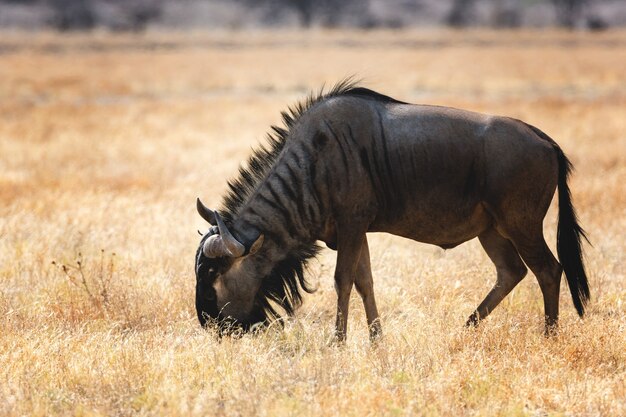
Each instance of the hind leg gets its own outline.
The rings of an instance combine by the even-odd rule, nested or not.
[[[373,282],[367,238],[365,238],[362,245],[359,261],[357,267],[355,283],[357,291],[361,297],[364,304],[367,320],[369,330],[370,340],[374,341],[382,335],[382,330],[374,295]]]
[[[512,235],[512,239],[521,257],[535,275],[539,283],[543,295],[545,316],[546,335],[552,334],[556,329],[559,311],[559,300],[560,284],[562,273],[562,268],[546,244],[541,227],[539,226],[523,232]]]
[[[510,241],[502,236],[493,228],[492,228],[479,235],[479,240],[485,251],[496,267],[497,273],[496,283],[485,298],[469,318],[466,325],[477,325],[479,321],[488,316],[493,310],[526,275],[527,269],[522,261],[515,248]]]

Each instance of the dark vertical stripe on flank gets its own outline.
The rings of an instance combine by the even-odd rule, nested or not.
[[[280,213],[285,222],[287,226],[288,232],[292,233],[296,231],[297,229],[294,223],[288,210],[284,206],[280,200],[279,196],[270,184],[268,184],[267,189],[270,193],[273,199],[266,198],[265,196],[261,196],[268,202],[272,202],[274,209]]]
[[[333,137],[338,144],[341,152],[341,155],[346,171],[345,171],[347,174],[348,162],[347,156],[342,143],[339,137],[335,132],[327,121],[324,121],[324,122],[330,131]]]
[[[347,124],[348,135],[346,136],[349,138],[353,148],[355,150],[359,149],[359,145],[354,137],[354,135],[351,127],[350,124]]]
[[[392,179],[392,166],[389,155],[387,145],[387,139],[385,134],[385,130],[383,124],[382,116],[377,108],[377,113],[379,120],[379,126],[383,149],[383,153],[386,167],[389,180]]]
[[[315,220],[321,221],[320,217],[323,210],[324,210],[324,206],[320,198],[319,191],[317,187],[318,180],[317,177],[317,167],[315,163],[308,164],[309,172],[309,183],[310,193],[314,200],[318,210],[317,211],[318,213]]]
[[[259,214],[259,224],[253,225],[252,226],[263,229],[263,232],[267,238],[271,239],[281,246],[285,244],[286,240],[281,233],[276,233],[281,231],[285,233],[290,233],[285,228],[283,223],[277,225],[271,221],[271,217]],[[270,207],[274,212],[278,212],[284,215],[284,211],[272,200],[261,194],[257,196],[261,200],[260,202]]]
[[[307,223],[306,219],[303,219],[304,214],[305,216],[304,201],[306,190],[304,186],[304,182],[301,177],[301,172],[295,172],[292,166],[288,162],[285,164],[290,176],[291,180],[297,184],[300,184],[297,195],[295,197],[295,201],[297,205],[298,209],[298,216],[303,224]]]
[[[261,193],[257,196],[261,201],[263,203],[271,207],[274,211],[277,211],[284,215],[284,210],[274,199],[266,197],[266,196]]]
[[[313,224],[319,223],[318,212],[315,211],[315,204],[313,204],[310,200],[306,208],[306,212],[309,220],[312,226]]]
[[[264,217],[265,216],[253,207],[255,206],[248,206],[247,209],[247,213],[248,213],[253,216],[258,218],[259,219],[263,219]],[[248,221],[244,219],[244,223]]]
[[[303,157],[305,160],[310,158],[310,151],[304,146],[300,146],[298,149],[294,149],[290,154],[294,157],[296,164],[298,168],[302,168],[304,164],[302,160]],[[302,152],[303,155],[301,155],[297,152],[298,150]]]
[[[324,178],[324,184],[326,187],[326,191],[328,198],[329,202],[330,200],[330,195],[331,191],[333,188],[332,180],[328,171],[329,170],[327,170],[323,172]]]
[[[361,148],[359,152],[363,168],[367,174],[371,184],[372,188],[375,192],[378,203],[383,207],[385,203],[385,198],[383,190],[384,188],[379,176],[373,170],[372,164],[366,148]]]
[[[373,188],[377,190],[378,186],[377,182],[374,177],[372,172],[372,168],[370,164],[369,157],[366,149],[365,148],[361,148],[359,152],[360,157],[362,164],[363,167],[368,176]]]
[[[398,192],[394,176],[394,169],[390,157],[387,145],[387,140],[383,123],[383,118],[378,107],[376,110],[378,117],[378,122],[380,130],[380,135],[382,143],[383,156],[386,169],[383,179],[384,185],[385,186],[384,190],[387,202],[387,207],[393,214],[401,210],[401,192]],[[397,168],[401,170],[401,167]]]
[[[309,161],[313,158],[310,157],[314,154],[318,154],[320,150],[316,148],[306,141],[302,141],[299,149],[301,149],[303,154],[304,158]]]
[[[376,189],[379,196],[379,202],[383,207],[387,207],[389,204],[387,190],[386,191],[387,186],[384,173],[382,168],[379,162],[378,153],[376,150],[376,136],[372,136],[372,150],[370,162],[373,162],[372,167],[375,172],[375,177],[377,180],[377,184]]]
[[[267,189],[271,195],[271,198],[265,196],[261,194],[260,196],[264,202],[274,209],[280,216],[286,219],[285,222],[289,223],[288,228],[290,229],[294,229],[294,225],[291,222],[291,216],[287,210],[280,201],[279,197],[274,190],[269,184]]]
[[[283,176],[278,173],[275,173],[275,177],[278,182],[280,183],[281,187],[287,195],[288,200],[292,202],[295,202],[297,198],[296,193],[291,187],[291,183],[290,178],[285,179]]]
[[[299,182],[303,182],[301,176],[301,172],[297,171],[288,163],[285,163],[286,167],[289,172],[290,178],[293,181]],[[300,169],[300,165],[297,161],[298,167]]]

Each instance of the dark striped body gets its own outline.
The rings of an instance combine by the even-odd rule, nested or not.
[[[565,178],[559,177],[560,167],[568,162],[556,144],[533,128],[517,120],[442,107],[405,104],[369,90],[351,87],[314,100],[286,117],[287,130],[276,129],[283,140],[265,152],[266,158],[251,159],[249,171],[243,170],[239,182],[231,185],[231,193],[226,202],[228,227],[238,241],[248,245],[260,236],[266,237],[258,254],[228,261],[217,278],[209,279],[217,293],[217,308],[221,315],[245,323],[248,317],[265,318],[264,314],[250,311],[268,311],[267,297],[291,312],[300,300],[298,285],[306,287],[301,268],[291,269],[292,280],[276,277],[276,266],[282,263],[300,264],[315,253],[314,241],[320,240],[339,252],[336,278],[339,294],[338,333],[346,335],[343,316],[347,316],[346,294],[355,283],[365,302],[372,293],[368,316],[373,315],[370,327],[377,319],[367,255],[367,267],[362,266],[367,232],[386,232],[447,248],[478,237],[504,278],[509,274],[519,281],[525,263],[551,283],[560,267],[544,246],[541,225],[557,185],[566,188]],[[358,272],[362,268],[369,279],[360,285]],[[581,287],[586,287],[586,276],[578,270]],[[485,317],[489,310],[479,309],[477,315]],[[489,251],[490,246],[507,249]],[[267,289],[270,281],[275,283],[273,289]],[[200,251],[196,263],[202,264]],[[236,194],[245,191],[243,198]]]

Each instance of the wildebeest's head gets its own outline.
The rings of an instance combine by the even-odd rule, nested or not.
[[[267,319],[264,307],[257,297],[263,279],[272,269],[267,260],[260,256],[255,256],[263,244],[264,236],[258,233],[249,243],[239,241],[230,231],[219,214],[205,207],[198,198],[197,208],[200,215],[212,225],[208,232],[203,236],[196,254],[196,309],[200,323],[204,326],[212,320],[218,322],[222,331],[236,326],[248,330],[255,324],[264,323]]]
[[[271,239],[264,239],[264,235],[257,230],[230,230],[217,212],[208,209],[198,199],[197,206],[199,214],[213,226],[202,238],[195,258],[196,281],[196,309],[200,323],[204,326],[212,321],[218,323],[221,333],[236,328],[248,331],[258,324],[267,324],[270,320],[281,318],[276,306],[291,316],[302,301],[301,288],[309,293],[314,291],[308,284],[303,274],[308,260],[317,254],[319,247],[313,243],[300,243],[289,247],[279,246]]]

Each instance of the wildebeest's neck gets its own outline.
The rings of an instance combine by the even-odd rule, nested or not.
[[[310,142],[304,138],[291,138],[284,148],[264,180],[259,183],[256,189],[241,206],[234,221],[235,229],[245,236],[247,228],[261,233],[285,249],[313,244],[320,233],[320,226],[323,222],[324,202],[320,197],[315,185],[317,155]]]
[[[240,168],[238,177],[229,182],[229,191],[224,200],[223,207],[220,212],[229,224],[234,222],[243,227],[241,233],[245,233],[246,222],[272,227],[282,226],[287,233],[300,240],[316,234],[312,229],[319,214],[315,212],[315,195],[305,193],[315,175],[315,157],[317,153],[309,139],[298,133],[298,126],[302,124],[303,116],[315,106],[331,98],[344,95],[369,96],[382,100],[393,100],[369,90],[357,87],[352,79],[348,78],[336,85],[326,93],[322,91],[282,113],[284,127],[273,126],[265,144],[256,149],[248,160],[246,165]],[[260,210],[269,217],[260,216]]]

